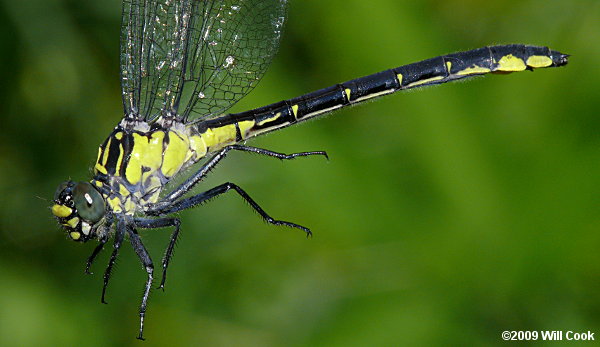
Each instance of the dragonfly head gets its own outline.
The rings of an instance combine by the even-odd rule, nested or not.
[[[104,218],[106,210],[105,206],[105,202],[100,192],[91,184],[87,182],[80,182],[66,181],[59,185],[54,196],[54,204],[51,209],[53,214],[72,240],[81,242],[85,242],[96,236],[96,230]]]

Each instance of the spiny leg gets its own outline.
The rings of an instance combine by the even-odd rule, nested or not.
[[[160,210],[153,212],[162,215],[166,215],[197,206],[232,189],[234,190],[267,222],[274,225],[282,225],[299,229],[305,232],[309,238],[313,233],[306,227],[293,223],[274,219],[265,212],[243,189],[232,183],[228,182],[196,195],[179,201],[168,206]]]
[[[153,271],[154,269],[152,261],[137,232],[129,226],[127,226],[127,231],[131,245],[138,256],[146,271],[148,276],[145,287],[140,307],[139,316],[140,314],[140,325],[138,339],[144,340],[143,336],[143,332],[144,320],[147,306],[147,302],[152,284],[153,280]]]
[[[141,218],[135,218],[134,221],[135,225],[140,228],[150,228],[148,229],[156,228],[173,226],[175,229],[171,235],[169,244],[165,252],[164,256],[162,260],[162,268],[163,270],[161,282],[157,289],[164,289],[164,285],[166,280],[167,269],[174,250],[175,245],[180,231],[180,220],[176,218],[145,219]]]
[[[105,295],[108,283],[111,275],[112,269],[116,259],[123,240],[124,238],[126,227],[125,221],[119,217],[117,224],[114,242],[114,248],[112,253],[107,267],[104,274],[104,283],[102,291],[101,302],[107,304],[105,300]]]
[[[169,206],[174,201],[186,194],[192,187],[203,179],[226,155],[231,150],[236,150],[254,153],[276,158],[283,160],[290,160],[299,157],[315,155],[320,155],[324,156],[328,159],[327,153],[323,151],[304,152],[289,154],[285,154],[249,146],[239,145],[231,145],[225,147],[214,155],[193,175],[152,207],[150,211],[156,211]]]
[[[93,252],[88,259],[86,264],[85,273],[91,275],[90,269],[95,259],[100,252],[101,252],[108,240],[108,237],[104,237],[99,240],[99,243],[95,248]]]
[[[109,238],[109,232],[114,220],[113,214],[108,214],[106,218],[106,223],[100,227],[103,228],[103,232],[100,234],[99,243],[96,247],[93,252],[88,259],[86,264],[85,273],[87,274],[91,274],[90,269],[97,256],[103,249]]]

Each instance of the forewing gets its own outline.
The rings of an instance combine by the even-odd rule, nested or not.
[[[277,50],[286,13],[286,0],[271,0],[251,1],[247,0],[211,1],[194,0],[160,1],[124,0],[123,5],[121,40],[121,80],[125,115],[136,118],[150,120],[164,114],[176,114],[185,118],[208,117],[220,114],[237,102],[255,86],[264,74]]]

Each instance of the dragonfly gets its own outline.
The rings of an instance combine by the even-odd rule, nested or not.
[[[246,141],[254,137],[350,106],[402,90],[438,84],[490,73],[499,74],[567,65],[568,55],[548,48],[521,44],[499,45],[444,55],[343,82],[308,94],[239,113],[225,112],[253,89],[263,76],[278,50],[287,13],[288,0],[123,0],[122,5],[122,20],[120,36],[120,79],[123,107],[123,117],[99,148],[90,181],[67,181],[60,184],[55,194],[51,211],[70,239],[83,243],[95,239],[99,242],[87,260],[85,271],[88,275],[95,259],[112,238],[114,245],[103,278],[101,301],[105,303],[106,292],[114,264],[124,240],[128,239],[147,274],[139,310],[139,328],[137,338],[142,340],[148,299],[154,280],[154,264],[139,235],[139,230],[169,227],[172,232],[161,263],[162,275],[158,288],[164,289],[168,269],[180,231],[181,221],[173,214],[195,207],[230,191],[237,194],[268,223],[297,229],[311,237],[311,230],[302,225],[273,218],[243,189],[234,183],[228,182],[196,194],[192,190],[232,151],[247,152],[283,160],[312,156],[328,157],[325,151],[302,152],[286,154],[246,145]],[[167,189],[167,184],[180,176],[185,178],[175,188]]]

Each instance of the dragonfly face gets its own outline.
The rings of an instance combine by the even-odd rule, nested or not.
[[[101,194],[94,186],[87,182],[80,182],[66,181],[59,185],[55,193],[54,202],[52,209],[53,214],[72,240],[80,242],[84,242],[96,237],[96,232],[98,228],[102,223],[106,211],[105,202]]]

